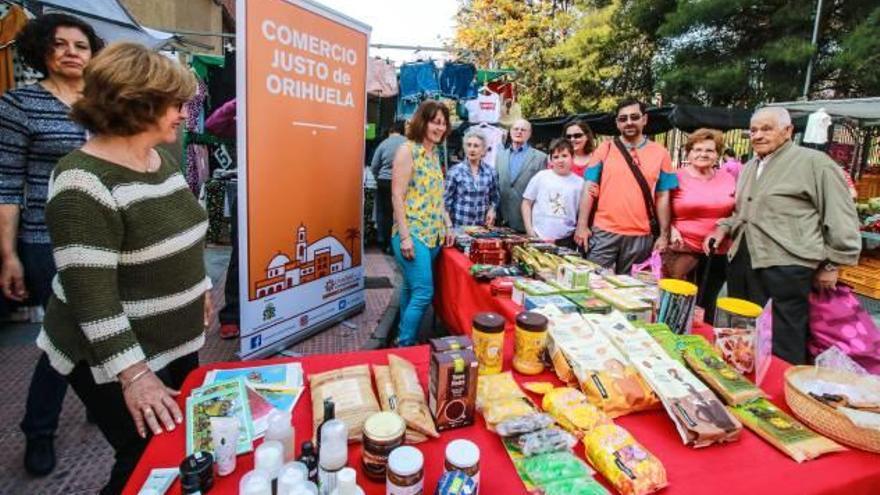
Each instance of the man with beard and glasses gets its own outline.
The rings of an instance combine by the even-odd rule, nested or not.
[[[671,158],[665,147],[649,139],[643,134],[647,121],[646,106],[636,99],[626,99],[618,103],[616,111],[616,123],[620,136],[601,144],[593,153],[584,177],[587,183],[581,198],[575,242],[587,249],[587,259],[607,268],[613,268],[616,273],[628,273],[633,265],[649,257],[653,248],[663,252],[668,244],[671,212],[670,203],[670,191],[678,187],[678,182],[671,163]]]

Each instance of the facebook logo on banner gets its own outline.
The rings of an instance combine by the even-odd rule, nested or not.
[[[259,348],[261,345],[261,335],[256,335],[250,338],[250,345],[251,349]]]
[[[338,305],[338,309],[341,310],[345,309],[347,305],[347,301],[345,299],[341,299],[343,300],[340,300]]]

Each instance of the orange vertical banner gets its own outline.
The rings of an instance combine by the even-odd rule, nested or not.
[[[364,295],[362,248],[363,191],[366,60],[370,27],[313,2],[302,0],[239,0],[237,5],[238,75],[239,244],[241,315],[241,356],[247,358],[268,355],[363,309]]]

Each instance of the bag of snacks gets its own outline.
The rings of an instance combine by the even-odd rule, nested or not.
[[[682,354],[689,367],[729,405],[736,405],[765,395],[762,390],[757,387],[724,361],[714,348],[705,340],[703,344],[686,347]]]
[[[424,391],[419,381],[415,366],[407,360],[398,356],[391,354],[388,356],[390,373],[398,401],[396,412],[406,421],[407,426],[420,433],[435,438],[439,436],[427,404]]]
[[[519,462],[521,470],[527,475],[531,482],[540,487],[544,486],[551,482],[562,480],[580,478],[590,478],[593,474],[592,469],[583,461],[567,450],[566,452],[557,452],[522,458]]]
[[[517,438],[517,445],[524,456],[530,456],[554,452],[564,451],[568,451],[577,444],[577,440],[570,434],[558,428],[547,428],[524,434]]]
[[[640,410],[651,409],[658,406],[658,399],[628,360],[615,346],[607,336],[580,319],[553,318],[550,333],[554,348],[560,351],[590,402],[612,418]],[[556,374],[560,374],[559,367]]]
[[[536,412],[534,406],[522,391],[510,372],[479,376],[477,384],[477,407],[482,413],[489,429],[494,431],[495,425],[504,421],[528,415]]]
[[[607,417],[588,401],[586,396],[578,390],[572,388],[560,387],[544,395],[541,407],[555,418],[558,424],[579,438],[599,424],[608,422]]]
[[[843,446],[814,432],[764,398],[761,398],[731,407],[732,412],[751,430],[775,447],[788,455],[799,463],[816,458],[824,454],[847,450]]]
[[[315,433],[323,421],[323,405],[325,398],[334,401],[336,419],[342,420],[348,427],[349,441],[361,442],[363,425],[367,417],[381,410],[373,392],[371,377],[368,365],[357,365],[311,375],[310,382],[313,416],[313,426]]]
[[[677,362],[667,358],[646,356],[641,357],[634,363],[661,399],[668,415],[675,425],[684,443],[694,447],[703,447],[715,443],[737,440],[743,426],[730,413],[716,396],[686,368]]]
[[[621,495],[646,495],[657,491],[668,485],[666,472],[661,462],[634,439],[631,434],[621,427],[613,424],[598,425],[583,438],[587,458],[591,465],[602,474]]]
[[[549,427],[555,423],[554,419],[549,415],[542,413],[533,413],[518,417],[509,419],[497,424],[495,428],[496,433],[503,437],[509,437],[528,433],[540,430]]]
[[[549,483],[543,487],[544,495],[609,495],[609,491],[593,479],[585,478],[576,478],[553,482]]]
[[[670,357],[684,364],[683,359],[677,347],[678,338],[679,336],[673,333],[665,323],[650,323],[636,322],[635,325],[644,329],[663,349]]]

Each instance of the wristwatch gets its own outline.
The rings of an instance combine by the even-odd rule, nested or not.
[[[826,260],[826,261],[822,263],[821,268],[825,271],[832,272],[837,270],[838,266],[835,264],[831,262]]]

